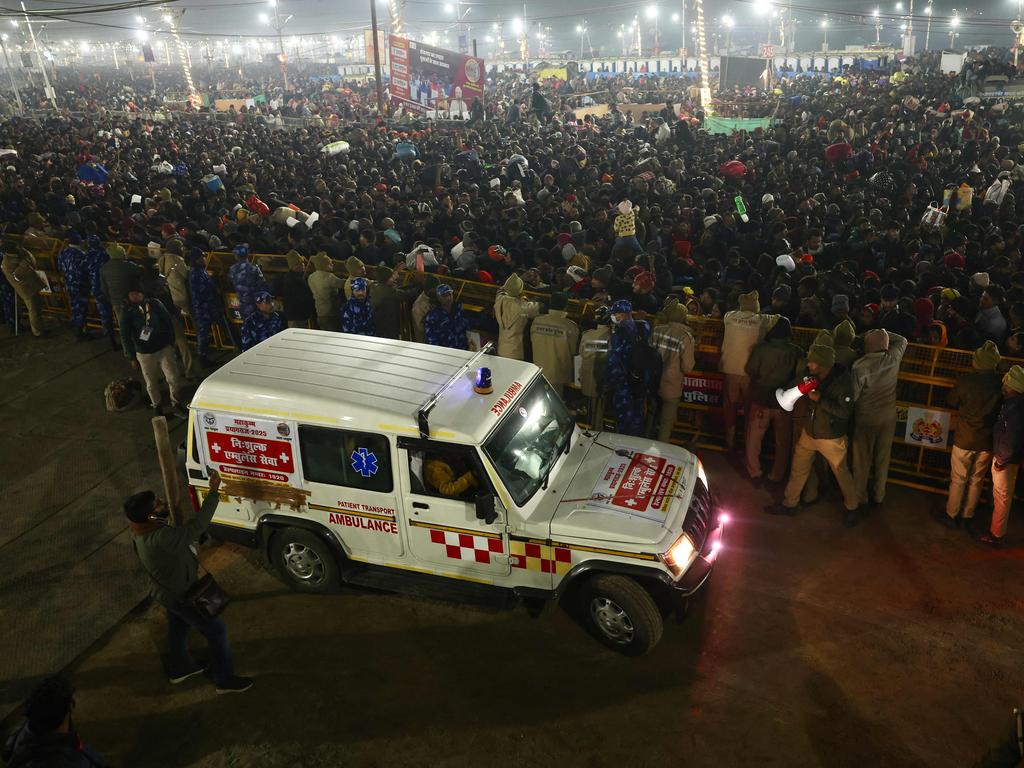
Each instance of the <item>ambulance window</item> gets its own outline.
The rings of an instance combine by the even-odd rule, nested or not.
[[[299,425],[299,437],[304,475],[308,481],[376,492],[389,492],[393,489],[390,446],[387,438],[377,434]]]

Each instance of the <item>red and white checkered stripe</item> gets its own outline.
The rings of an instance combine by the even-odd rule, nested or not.
[[[463,533],[430,529],[430,539],[432,543],[443,545],[446,550],[446,554],[449,559],[464,560],[474,560],[478,563],[491,564],[490,554],[503,554],[503,544],[501,538],[492,538]]]

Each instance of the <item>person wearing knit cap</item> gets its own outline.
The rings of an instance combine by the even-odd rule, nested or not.
[[[423,283],[421,293],[414,299],[411,311],[411,315],[413,330],[413,340],[419,343],[426,343],[425,326],[425,318],[437,303],[437,297],[436,290],[439,284],[438,278],[433,274],[428,273]]]
[[[1003,377],[1001,386],[1003,399],[993,430],[993,451],[991,467],[992,481],[993,512],[989,531],[978,540],[992,546],[999,546],[1005,537],[1010,509],[1012,505],[1015,486],[1020,463],[1024,460],[1024,380],[1024,368],[1014,364]]]
[[[811,345],[816,345],[832,347],[834,348],[834,339],[831,331],[826,329],[820,329],[817,333]]]
[[[57,266],[63,277],[65,293],[71,306],[71,323],[76,332],[76,341],[83,341],[90,338],[85,326],[85,317],[90,291],[86,254],[82,246],[82,236],[73,230],[68,236],[68,243],[57,255]]]
[[[350,280],[352,294],[341,309],[341,330],[345,333],[370,336],[375,336],[376,332],[373,312],[369,297],[369,283],[365,277],[355,277]]]
[[[557,392],[562,393],[565,386],[574,380],[574,359],[579,347],[579,328],[576,323],[567,317],[568,295],[562,292],[552,294],[549,312],[534,319],[530,327],[530,333],[533,356],[533,362],[540,367],[547,380]]]
[[[310,322],[316,313],[316,303],[306,278],[306,261],[297,251],[291,250],[285,256],[288,269],[277,277],[274,284],[276,294],[283,298],[283,315],[289,328],[297,327],[304,328],[310,327]]]
[[[270,290],[260,268],[250,261],[250,254],[248,245],[244,244],[234,247],[235,263],[229,268],[228,275],[235,291],[238,302],[240,315],[243,321],[253,313],[257,311],[255,303],[255,295],[260,292]]]
[[[855,326],[849,319],[845,319],[835,327],[832,333],[833,343],[837,362],[849,370],[858,357],[858,353],[852,347],[856,334]]]
[[[682,397],[685,375],[695,368],[695,340],[692,328],[687,324],[688,312],[676,297],[668,297],[659,315],[662,322],[653,329],[651,342],[662,358],[662,373],[658,391],[660,403],[657,440],[664,442],[670,441],[678,413],[678,406]],[[653,408],[650,417],[653,422]]]
[[[243,351],[249,349],[283,330],[287,327],[284,316],[274,308],[273,297],[269,291],[261,290],[253,297],[258,311],[251,315],[243,322],[241,332],[241,344]]]
[[[957,409],[956,423],[950,460],[950,482],[945,512],[938,512],[935,519],[950,528],[960,527],[962,521],[970,532],[975,509],[991,466],[994,421],[1001,401],[1002,375],[996,370],[1002,358],[994,342],[988,341],[974,352],[972,360],[973,371],[957,377],[947,397],[948,406]]]
[[[896,428],[896,407],[897,379],[902,359],[908,344],[906,337],[875,328],[864,335],[864,355],[853,364],[855,414],[852,446],[853,472],[860,504],[880,505],[884,499],[892,446]],[[869,480],[873,476],[874,480],[869,494]]]
[[[351,281],[357,277],[366,277],[366,267],[364,262],[359,258],[355,256],[351,256],[346,260],[345,265],[347,273],[347,277],[344,284],[344,292],[346,300],[352,297]]]
[[[498,326],[498,354],[509,359],[521,360],[525,359],[524,334],[529,321],[539,314],[541,306],[538,302],[531,302],[522,297],[523,281],[517,274],[511,274],[495,298],[494,311]]]
[[[796,381],[797,371],[803,367],[805,354],[803,349],[792,342],[791,324],[787,318],[778,316],[765,335],[765,339],[754,346],[745,368],[751,382],[751,400],[745,446],[747,473],[756,484],[763,476],[760,456],[764,437],[769,427],[773,430],[775,443],[773,464],[769,479],[773,483],[782,483],[785,479],[792,451],[793,426],[791,413],[781,408],[776,397],[776,390],[789,388]]]
[[[729,450],[735,450],[737,446],[735,433],[738,410],[742,407],[745,413],[749,413],[750,389],[750,380],[745,370],[752,348],[763,339],[767,329],[770,315],[761,313],[757,290],[739,296],[739,308],[724,315],[724,331],[720,359],[720,370],[725,376],[723,405],[726,445]]]
[[[115,243],[107,246],[106,250],[109,258],[100,268],[100,288],[115,313],[118,317],[127,300],[128,288],[140,280],[143,276],[142,268],[134,262],[128,260],[126,251],[123,247]]]
[[[808,351],[806,364],[796,377],[799,382],[804,376],[814,376],[819,382],[817,388],[804,396],[813,406],[808,422],[801,433],[794,449],[790,476],[785,488],[781,505],[767,509],[771,514],[792,515],[796,513],[804,486],[811,472],[815,456],[820,453],[830,466],[841,490],[846,513],[844,522],[847,527],[855,526],[859,519],[856,487],[846,463],[848,428],[853,409],[853,379],[849,372],[835,363],[835,350],[830,346],[812,345]]]
[[[321,251],[312,257],[311,261],[315,271],[309,275],[307,282],[314,299],[318,327],[322,330],[329,331],[340,331],[340,295],[345,283],[334,274],[332,261],[326,252]]]
[[[636,236],[636,209],[629,200],[624,200],[618,206],[618,212],[613,222],[613,230],[616,236],[615,247],[618,248],[624,245],[638,254],[643,252],[643,248]]]
[[[420,287],[414,283],[405,288],[399,287],[406,272],[402,264],[394,271],[383,265],[377,266],[374,271],[374,281],[370,290],[370,302],[373,313],[377,337],[397,339],[401,336],[402,307],[416,299],[420,292]]]

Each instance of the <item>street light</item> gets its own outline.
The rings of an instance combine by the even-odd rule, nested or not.
[[[902,11],[903,9],[903,3],[898,1],[895,5],[895,10],[898,11]]]
[[[827,39],[829,23],[828,19],[824,19],[819,23],[823,31],[823,45],[822,49],[824,53],[828,51],[828,37]]]
[[[735,24],[734,18],[729,13],[722,16],[721,21],[726,30],[726,53],[728,54],[731,49],[731,41],[732,31]]]
[[[960,23],[959,15],[955,15],[955,9],[954,14],[950,20],[950,29],[949,33],[950,39],[950,48],[953,49],[955,44],[955,38],[960,34],[956,31]]]

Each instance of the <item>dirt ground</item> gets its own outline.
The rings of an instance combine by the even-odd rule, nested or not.
[[[966,766],[1007,731],[1010,707],[1020,702],[1024,672],[1019,662],[1024,614],[1020,548],[993,553],[925,519],[933,498],[894,487],[884,508],[854,531],[842,528],[836,507],[821,503],[795,519],[775,519],[759,511],[768,493],[749,489],[722,458],[711,456],[708,472],[736,518],[707,593],[683,622],[670,624],[659,647],[648,658],[628,659],[602,649],[556,605],[534,620],[523,610],[498,612],[366,591],[319,597],[294,595],[250,554],[224,544],[207,555],[237,600],[226,613],[237,668],[258,678],[255,688],[241,695],[219,698],[202,678],[171,688],[160,673],[164,620],[155,608],[131,617],[77,665],[78,722],[89,740],[118,766],[458,766],[462,765],[571,766]]]
[[[885,505],[854,530],[843,529],[835,495],[789,519],[762,514],[770,492],[753,489],[720,454],[704,456],[713,488],[734,518],[708,590],[684,621],[667,625],[663,641],[648,658],[628,659],[605,650],[556,605],[534,619],[522,609],[501,612],[368,591],[347,590],[324,598],[294,594],[252,554],[228,545],[206,547],[204,558],[236,600],[225,613],[238,672],[257,676],[255,688],[241,695],[219,697],[202,677],[171,687],[162,674],[165,622],[157,608],[142,607],[128,616],[110,606],[106,634],[76,636],[86,651],[69,669],[78,688],[75,718],[83,737],[114,766],[177,768],[377,766],[915,766],[935,768],[968,766],[1008,731],[1010,709],[1024,698],[1024,667],[1019,663],[1024,626],[1024,523],[1011,519],[1008,549],[993,552],[930,521],[929,511],[941,498],[891,486]],[[31,554],[46,579],[38,591],[39,613],[51,619],[26,625],[14,647],[42,644],[76,616],[74,569],[104,553],[103,567],[79,589],[97,590],[105,573],[132,574],[131,556],[121,531],[110,530],[98,550],[79,547],[69,554],[59,536],[52,537],[56,572],[38,541]],[[131,460],[152,460],[142,451],[149,423],[144,414],[116,421],[94,415],[68,435],[42,427],[67,456],[73,439],[93,451],[129,433]],[[14,439],[0,445],[4,470],[26,467],[58,482],[61,470],[51,452],[27,457]],[[71,408],[56,394],[79,390],[87,360],[61,378],[39,379],[63,419]],[[18,484],[21,516],[44,512],[55,520],[95,508],[80,501],[51,510]],[[7,394],[8,418],[20,418],[22,392],[36,392],[11,373]],[[21,597],[29,577],[0,583],[0,604]],[[0,554],[23,564],[21,522]],[[107,505],[137,482],[135,475],[115,481],[102,502]],[[16,656],[0,660],[0,682],[21,676]],[[73,407],[91,413],[98,405],[90,398]],[[99,519],[117,528],[108,506]],[[52,672],[67,663],[54,655]],[[99,367],[92,378],[110,377]]]

